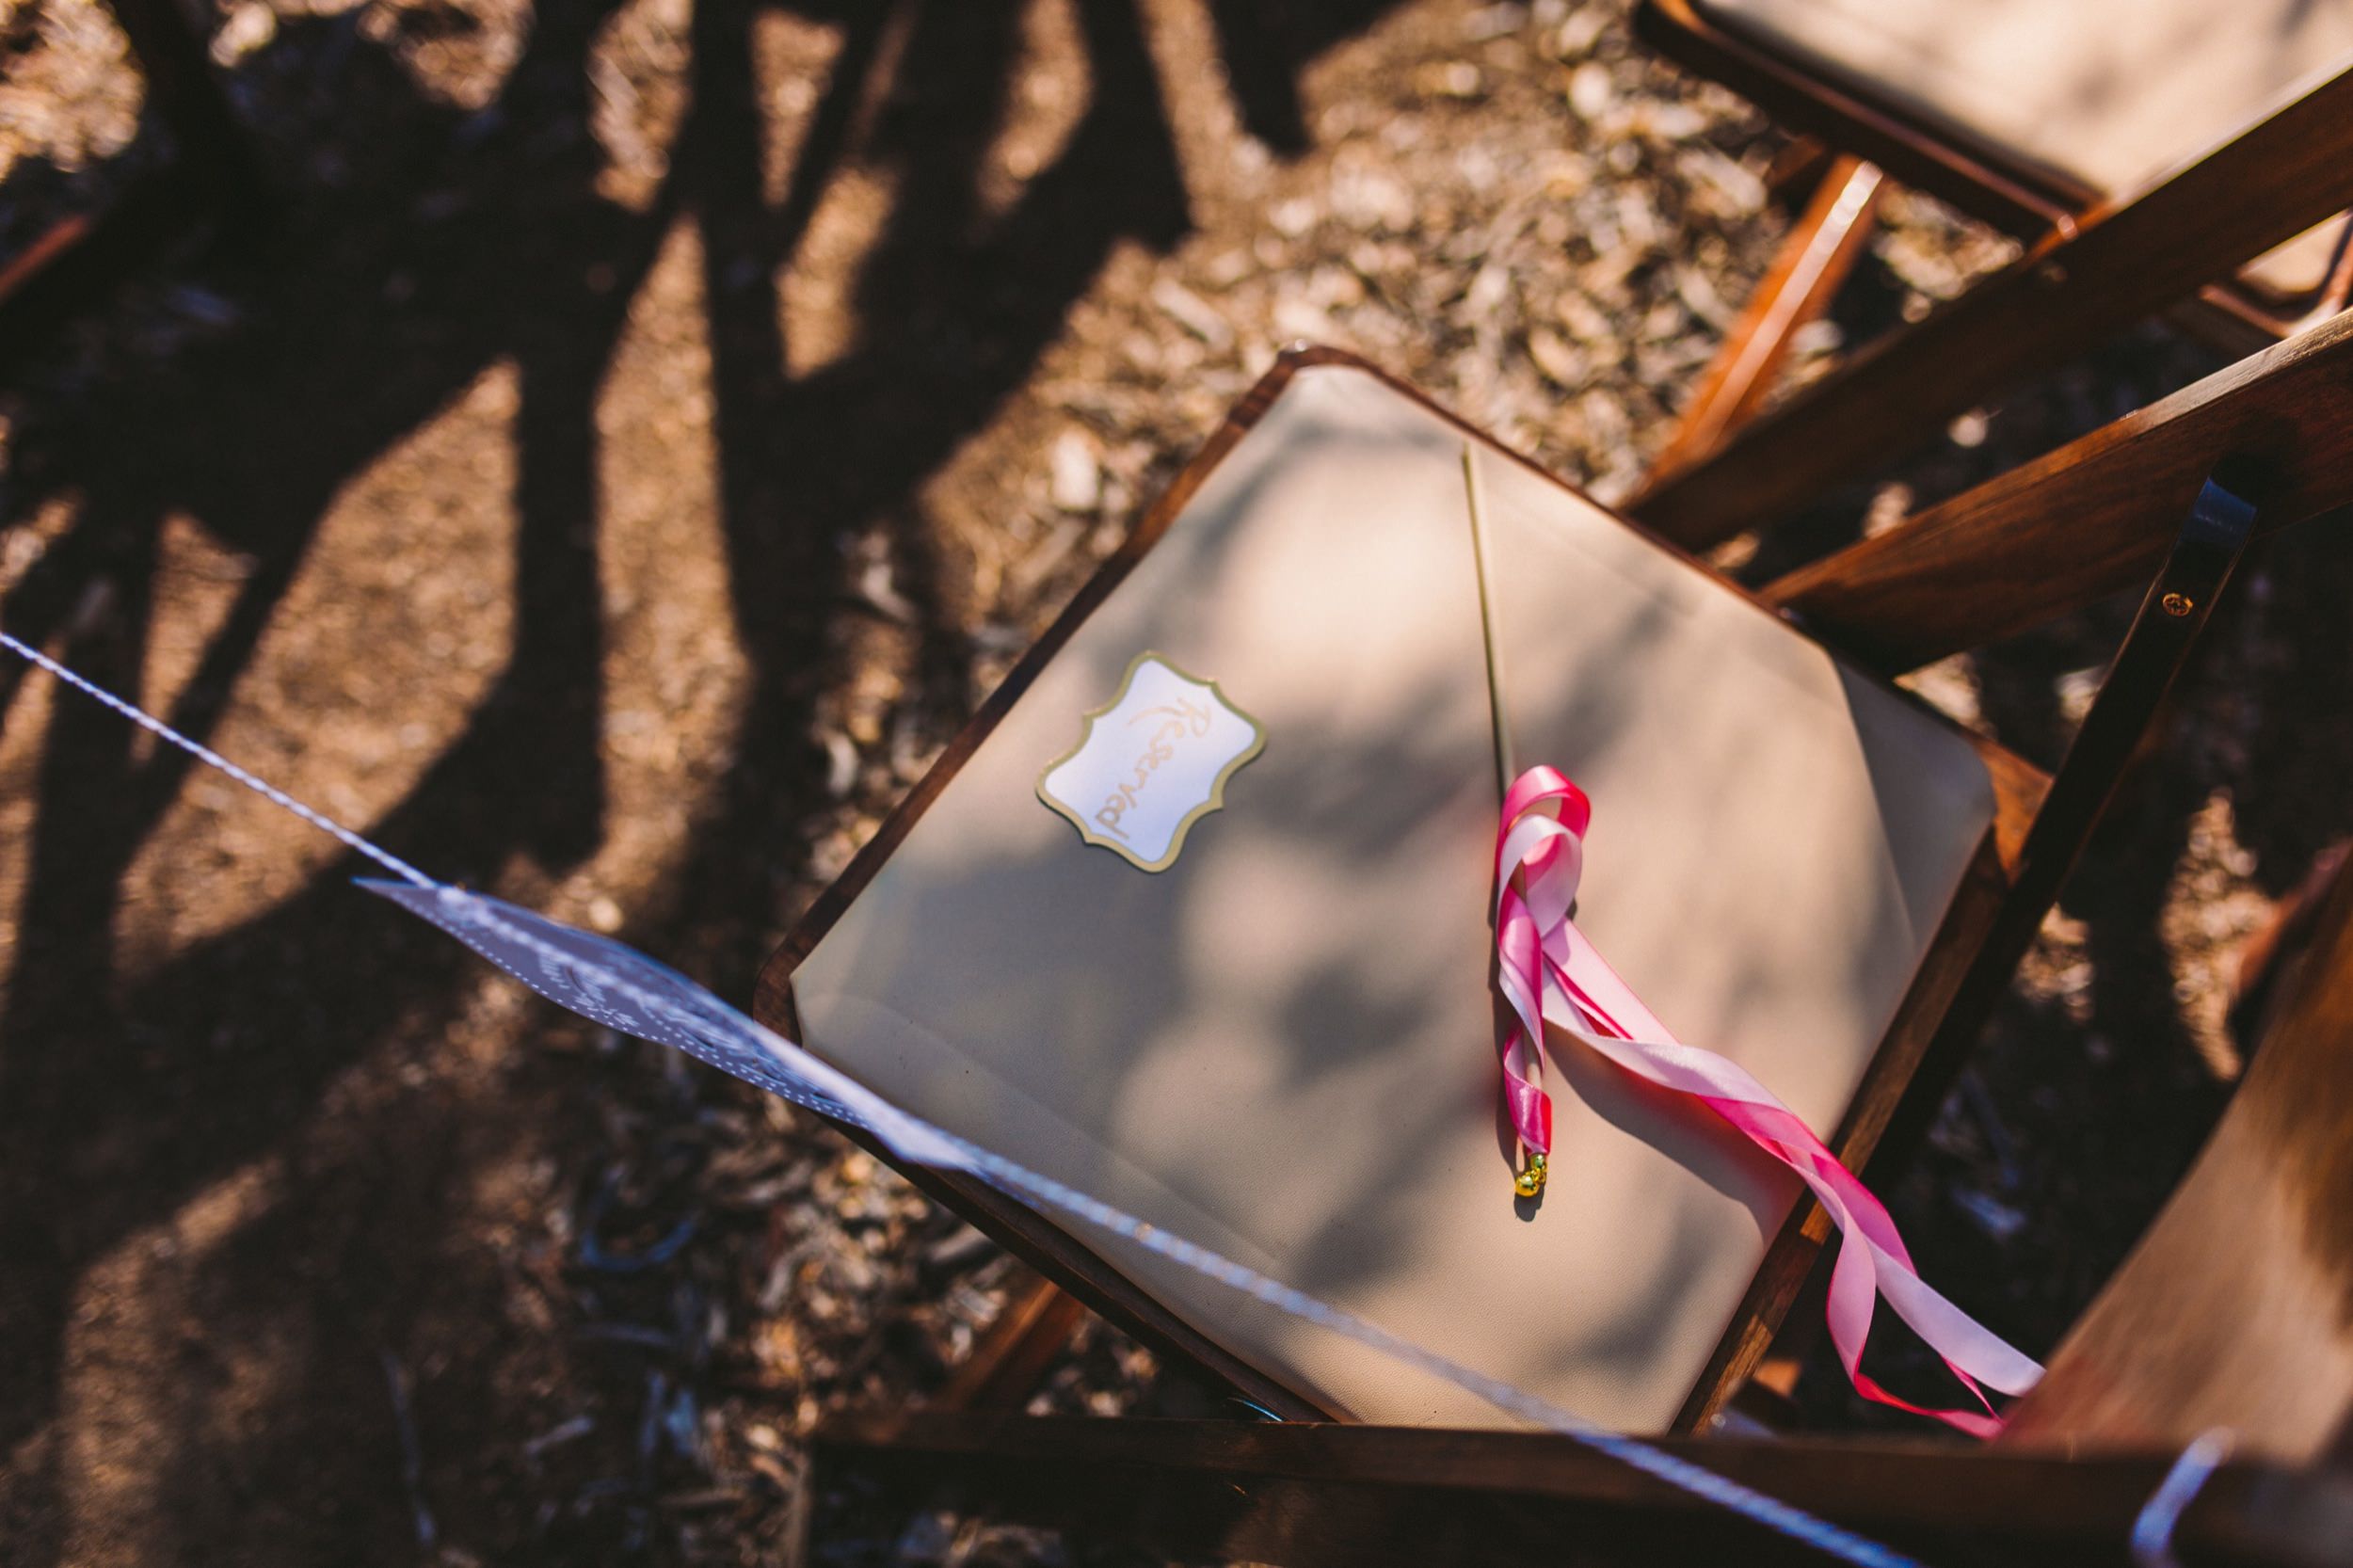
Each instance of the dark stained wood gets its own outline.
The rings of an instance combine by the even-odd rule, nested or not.
[[[1796,225],[1684,409],[1667,444],[1653,460],[1651,481],[1699,461],[1737,424],[1752,415],[1771,389],[1789,348],[1792,333],[1824,313],[1872,236],[1884,177],[1876,167],[1849,155],[1834,157]],[[1640,510],[1639,494],[1628,505]]]
[[[1069,1343],[1086,1314],[1081,1303],[1042,1275],[1013,1295],[936,1401],[939,1408],[961,1410],[1020,1409],[1050,1363]]]
[[[2353,202],[2353,72],[2314,88],[2240,137],[2136,200],[2095,206],[2034,245],[2019,262],[1941,307],[1917,325],[1866,346],[1837,371],[1737,429],[1708,461],[1667,477],[1648,492],[1636,515],[1647,525],[1686,545],[1703,548],[1746,529],[1770,526],[1838,480],[1904,455],[1950,419],[2039,365],[2064,358],[2185,296]]]
[[[2242,1447],[2299,1464],[2322,1457],[2353,1415],[2353,875],[2341,869],[2243,1081],[2204,1151],[2146,1235],[2053,1356],[2044,1383],[2017,1408],[2009,1441],[2065,1447],[2179,1446],[2210,1427],[2233,1428]],[[2343,1541],[2353,1560],[2353,1530]]]
[[[2041,458],[1768,584],[1765,600],[1795,614],[1817,634],[1884,669],[1905,668],[2023,630],[2147,578],[2170,545],[2183,513],[2209,472],[2225,458],[2244,459],[2262,492],[2259,526],[2265,533],[2311,519],[2353,499],[2353,314],[2347,314],[2241,362]]]
[[[900,1507],[914,1499],[1139,1541],[1165,1554],[1315,1567],[1325,1564],[1817,1562],[1819,1556],[1616,1460],[1555,1434],[1367,1427],[879,1413],[833,1418],[815,1436],[816,1463],[830,1472],[850,1465]],[[1656,1447],[1816,1514],[1945,1564],[2126,1564],[2130,1526],[2172,1463],[2171,1449],[2078,1460],[1920,1444],[1703,1440],[1664,1438]],[[2337,1564],[2353,1528],[2353,1481],[2240,1462],[2227,1465],[2202,1488],[2175,1534],[2185,1563]]]
[[[2353,304],[2353,233],[2342,241],[2333,269],[2316,299],[2306,306],[2308,317],[2323,317],[2332,315]],[[2291,330],[2312,324],[2307,318],[2291,324]]]
[[[1650,44],[1693,72],[1734,88],[1787,126],[1809,134],[1792,148],[1826,156],[1823,143],[1882,166],[1899,178],[2028,241],[2055,231],[2062,234],[2103,198],[2101,192],[2048,168],[2019,162],[1997,147],[1971,143],[1948,127],[1922,123],[1900,103],[1827,77],[1801,60],[1781,56],[1765,43],[1716,26],[1689,0],[1647,0],[1636,11],[1636,31]],[[2353,248],[2347,248],[2330,279],[2310,297],[2284,298],[2249,274],[2237,273],[2206,285],[2169,312],[2184,328],[2236,355],[2250,353],[2333,315],[2353,300]]]
[[[1883,1167],[1890,1153],[1901,1158],[1919,1141],[1963,1058],[2105,812],[2129,760],[2150,730],[2251,537],[2259,513],[2246,501],[2210,481],[2192,505],[2037,811],[2010,872],[2010,888],[1900,1096],[1883,1096],[1860,1111],[1881,1120],[1866,1160]],[[2242,484],[2262,471],[2230,463],[2226,467]],[[1879,1174],[1873,1163],[1857,1166],[1867,1175]]]
[[[2031,243],[2063,243],[2097,216],[2104,194],[2046,168],[2021,162],[1999,147],[1972,142],[1949,126],[1923,123],[1908,106],[1855,84],[1831,79],[1810,63],[1780,54],[1770,44],[1716,25],[1693,0],[1644,0],[1636,11],[1636,30],[1647,42],[1690,70],[1735,88],[1788,126],[1809,133],[1797,148],[1812,150],[1814,163],[1835,153],[1872,161],[1897,176]],[[2345,247],[2324,285],[2308,297],[2283,298],[2249,273],[2219,272],[2167,312],[2185,328],[2237,355],[2251,353],[2328,319],[2353,302],[2353,247]],[[1679,434],[1653,465],[1653,485],[1673,470],[1685,468],[1753,410],[1753,398],[1691,441]],[[1769,325],[1743,319],[1718,363],[1781,352],[1769,339]],[[2263,248],[2242,249],[2230,266],[2251,262]],[[1785,331],[1806,318],[1791,313]],[[2249,169],[2249,180],[2262,180],[2267,171]]]
[[[1873,1175],[1907,1156],[1921,1136],[2111,798],[2134,748],[2149,730],[2248,541],[2252,519],[2226,494],[2206,496],[2186,528],[2177,521],[2174,548],[2152,587],[2060,768],[2047,782],[2013,769],[1996,769],[1996,827],[1973,863],[1897,1016],[1829,1144],[1848,1167]],[[1808,1203],[1785,1220],[1676,1426],[1693,1431],[1718,1410],[1762,1358],[1832,1228],[1820,1206]]]

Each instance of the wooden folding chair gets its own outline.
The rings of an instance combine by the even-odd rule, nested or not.
[[[1668,536],[1696,548],[1776,520],[1834,481],[1904,451],[2025,373],[2079,352],[2142,317],[2192,299],[2243,349],[2335,314],[2353,287],[2345,210],[2353,198],[2353,8],[2265,0],[2219,8],[2185,3],[2045,5],[2037,0],[1882,0],[1863,8],[1823,0],[1643,0],[1637,31],[1665,55],[1730,87],[1830,150],[1818,187],[1627,509]],[[2026,255],[1909,328],[1898,328],[1760,416],[1794,331],[1823,312],[1866,243],[1886,176],[1905,181],[2021,238]]]
[[[1458,525],[1433,462],[1455,473],[1465,440],[1491,465],[1497,514],[1585,550],[1589,613],[1524,625],[1525,643],[1655,697],[1664,715],[1564,710],[1593,729],[1564,767],[1632,768],[1665,794],[1702,802],[1644,837],[1625,790],[1594,798],[1669,875],[1664,927],[1643,932],[1640,891],[1593,852],[1579,920],[1663,1015],[1707,1005],[1721,932],[1789,964],[1783,932],[1807,889],[1752,886],[1721,839],[1747,807],[1672,776],[1678,760],[1731,787],[1769,790],[1789,734],[1852,757],[1876,776],[1858,804],[1834,770],[1814,776],[1827,817],[1788,828],[1812,854],[1866,821],[1867,837],[1957,844],[1943,888],[1842,917],[1842,975],[1808,991],[1885,984],[1864,945],[1915,932],[1873,1021],[1823,1028],[1794,1045],[1678,1025],[1741,1058],[1819,1126],[1850,1167],[1916,1139],[2093,825],[2248,538],[2353,500],[2353,319],[2323,327],[1752,596],[1527,466],[1350,356],[1311,348],[1284,357],[780,947],[760,978],[758,1016],[910,1108],[1214,1247],[1221,1180],[1285,1224],[1327,1151],[1293,1136],[1231,1144],[1297,1104],[1325,1109],[1355,1080],[1277,1061],[1263,1097],[1241,1098],[1166,1055],[1145,1060],[1118,1030],[1057,1040],[1027,1029],[1041,1006],[1077,1019],[1133,1000],[1177,1011],[1185,1000],[1144,976],[1058,970],[1052,952],[984,958],[1073,900],[1158,897],[1100,850],[1025,887],[1038,825],[1015,811],[1049,738],[1076,728],[1076,704],[1146,616],[1248,616],[1257,635],[1286,612],[1182,584],[1219,539],[1260,541],[1275,561],[1305,533],[1345,550],[1361,530],[1422,571],[1411,536]],[[1658,1278],[1711,1282],[1644,1302],[1659,1324],[1618,1322],[1609,1372],[1584,1415],[1682,1432],[1701,1427],[1753,1369],[1828,1233],[1822,1215],[1785,1188],[1746,1189],[1741,1164],[1653,1120],[1601,1074],[1577,1078],[1550,1208],[1513,1232],[1481,1201],[1440,1206],[1435,1247],[1465,1232],[1540,1270],[1577,1245],[1612,1246],[1612,1272],[1642,1274],[1645,1249],[1605,1241],[1577,1185],[1638,1176],[1651,1218],[1705,1235],[1744,1272],[1726,1286],[1722,1256],[1677,1253]],[[1217,1288],[1062,1225],[981,1184],[916,1167],[907,1176],[1109,1320],[1288,1419],[1433,1410],[1358,1368],[1223,1316]],[[1900,699],[1868,672],[1909,669],[2149,580],[2155,579],[2065,760],[2052,775]],[[1329,1145],[1334,1163],[1364,1160],[1361,1192],[1409,1207],[1456,1168],[1417,1158],[1422,1119],[1476,1154],[1477,1130],[1444,1129],[1463,1082],[1494,1094],[1492,1060],[1439,1018],[1443,1051],[1373,1103],[1371,1149]],[[1432,954],[1483,994],[1482,918],[1484,852],[1472,841],[1467,904],[1396,931],[1364,983],[1421,988]],[[1377,833],[1323,822],[1249,827],[1245,772],[1225,814],[1195,830],[1256,862],[1280,860],[1284,837],[1342,831],[1369,901],[1396,870]],[[1545,1368],[1494,1365],[1520,1325],[1451,1321],[1410,1269],[1392,1326],[1507,1377]],[[1313,1234],[1266,1267],[1307,1289],[1346,1294],[1382,1261]],[[1117,1108],[1079,1139],[1038,1108],[1058,1093],[1148,1103],[1163,1147],[1118,1149]],[[1277,1024],[1336,1052],[1360,1048],[1325,1033],[1353,977],[1339,973]],[[1705,1337],[1665,1354],[1665,1322],[1726,1290]],[[1503,593],[1545,594],[1561,560],[1529,557]],[[1733,976],[1731,1007],[1771,1012],[1772,976]],[[1431,616],[1450,615],[1468,577],[1433,567]],[[1003,1008],[1018,1025],[995,1058],[973,1057],[959,1032],[1002,1030]],[[971,822],[992,788],[1011,813],[986,833],[940,834]],[[1503,1296],[1497,1312],[1540,1323],[1555,1303]],[[1481,743],[1468,730],[1468,797],[1483,785]],[[1175,562],[1138,595],[1118,592],[1158,558]],[[1188,1169],[1227,1149],[1251,1170]],[[1292,765],[1315,765],[1313,742],[1290,733]],[[1176,1205],[1155,1194],[1190,1180],[1196,1195]],[[1414,695],[1435,724],[1446,693]],[[1341,1202],[1341,1229],[1373,1211]],[[1254,1027],[1237,1018],[1195,1048]],[[1819,712],[1820,680],[1847,695]],[[1427,803],[1435,824],[1462,801]]]
[[[1907,1443],[1666,1439],[1664,1448],[1936,1563],[2343,1563],[2353,1549],[2353,875],[2341,871],[2242,1084],[2203,1152],[2142,1240],[2070,1333],[1999,1443],[1977,1452]],[[1131,1538],[1171,1553],[1294,1565],[1514,1561],[1807,1560],[1794,1545],[1557,1436],[1347,1426],[1024,1418],[999,1414],[862,1413],[829,1422],[816,1436],[816,1461],[832,1484],[854,1475],[869,1488],[869,1506],[926,1501],[1001,1518]],[[2185,1495],[2170,1528],[2151,1506],[2182,1452],[2227,1434],[2210,1477],[2174,1476]]]

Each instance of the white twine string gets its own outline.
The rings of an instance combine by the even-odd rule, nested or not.
[[[94,683],[8,633],[0,631],[0,645],[165,741],[181,749],[417,887],[431,888],[439,885],[415,867],[280,790],[140,709]]]
[[[1279,1311],[1349,1337],[1691,1495],[1859,1568],[1923,1568],[1913,1558],[1688,1460],[1621,1433],[1602,1429],[1517,1387],[1453,1361],[1359,1317],[911,1115],[689,981],[625,947],[475,893],[441,883],[4,632],[0,645],[400,876],[408,886],[362,882],[456,936],[530,988],[589,1018],[674,1047],[830,1119],[867,1128],[904,1159],[968,1172],[1017,1197],[1043,1204],[1128,1240]],[[541,972],[529,974],[508,956],[515,950],[532,955]],[[612,1005],[609,997],[634,1004],[634,1016]],[[540,932],[562,934],[562,947]]]
[[[2182,1568],[2172,1544],[2182,1515],[2233,1449],[2234,1432],[2219,1427],[2201,1433],[2185,1448],[2136,1518],[2129,1541],[2135,1568]]]

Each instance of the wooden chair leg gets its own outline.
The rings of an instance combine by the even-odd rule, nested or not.
[[[1047,1368],[1067,1346],[1086,1313],[1084,1305],[1049,1280],[1034,1276],[1027,1288],[1015,1292],[935,1403],[939,1407],[956,1410],[1017,1410],[1024,1404]]]
[[[1825,312],[1870,238],[1884,182],[1878,167],[1847,154],[1833,158],[1799,221],[1785,240],[1770,270],[1749,301],[1654,464],[1646,487],[1707,456],[1733,427],[1748,418],[1772,389],[1795,331]]]

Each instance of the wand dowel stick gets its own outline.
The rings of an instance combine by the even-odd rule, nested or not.
[[[1481,505],[1481,488],[1473,447],[1465,440],[1461,451],[1478,588],[1498,800],[1503,799],[1516,775],[1505,702],[1501,656],[1492,586],[1492,575]]]
[[[1498,802],[1507,801],[1512,781],[1517,776],[1505,702],[1502,660],[1488,545],[1484,527],[1479,471],[1473,447],[1466,440],[1462,448],[1462,460],[1479,598]],[[1547,1176],[1547,1155],[1514,1139],[1528,1159],[1513,1181],[1514,1192],[1522,1200],[1541,1197]],[[1522,1037],[1515,1048],[1523,1064],[1540,1082],[1544,1068],[1541,1051],[1535,1039]]]

